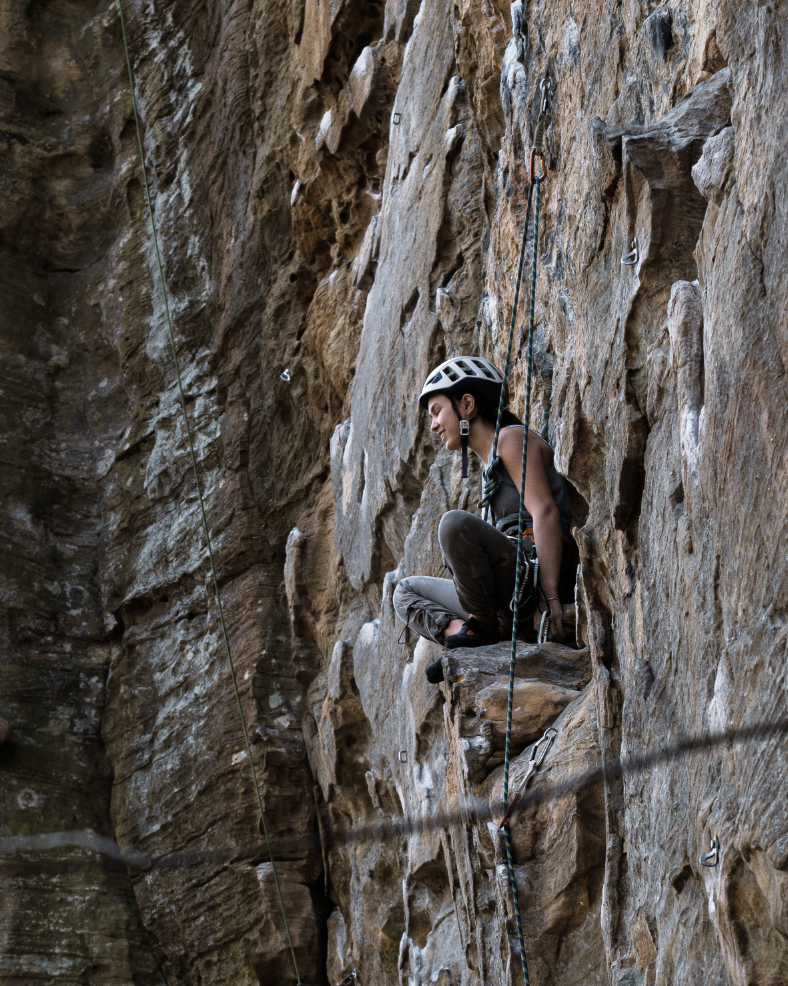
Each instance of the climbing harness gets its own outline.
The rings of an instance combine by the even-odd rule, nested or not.
[[[534,547],[529,557],[525,558],[522,564],[521,584],[519,590],[519,596],[515,603],[515,593],[513,593],[509,606],[515,620],[522,621],[533,615],[538,605],[538,585],[539,563]]]
[[[526,589],[541,592],[538,586],[538,563],[533,553],[530,563],[525,560],[523,547],[525,516],[524,500],[533,367],[533,345],[541,195],[541,183],[546,177],[544,146],[545,131],[550,118],[551,86],[549,77],[546,73],[540,85],[542,97],[538,121],[529,158],[529,186],[525,221],[519,259],[506,354],[490,463],[484,478],[483,495],[479,505],[488,520],[492,499],[499,486],[498,475],[502,464],[497,452],[504,407],[508,400],[508,382],[515,331],[518,302],[525,259],[530,218],[533,210],[533,219],[528,329],[526,355],[526,380],[520,494],[517,535],[517,553],[514,594],[511,605],[513,615],[509,672],[503,783],[503,816],[502,823],[506,851],[508,876],[512,896],[522,970],[525,986],[530,986],[508,821],[509,807],[509,778],[516,652],[521,596]],[[548,638],[550,626],[550,605],[543,593],[547,612],[542,615],[538,638],[541,644]],[[541,166],[541,175],[536,170],[537,160]]]
[[[263,829],[285,929],[298,986],[304,986],[301,981],[273,853],[267,824],[262,796],[253,759],[249,735],[243,710],[231,648],[222,605],[219,583],[193,439],[182,380],[155,221],[146,165],[134,76],[129,48],[122,0],[118,0],[118,4],[124,49],[134,114],[144,189],[150,222],[156,262],[162,294],[169,339],[198,499],[203,529],[207,547],[217,609],[244,738]]]
[[[545,731],[541,738],[533,745],[526,773],[521,783],[519,791],[515,793],[498,826],[501,829],[507,821],[526,789],[529,782],[543,762],[557,734],[557,730],[551,727]]]

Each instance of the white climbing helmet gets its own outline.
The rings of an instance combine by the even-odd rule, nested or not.
[[[480,357],[461,356],[448,359],[429,374],[419,397],[420,404],[426,408],[431,394],[442,393],[452,396],[468,392],[478,394],[492,401],[498,401],[504,376],[490,360]]]

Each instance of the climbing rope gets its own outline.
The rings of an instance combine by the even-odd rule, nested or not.
[[[497,452],[504,408],[508,400],[508,382],[515,332],[517,312],[532,208],[532,203],[534,184],[529,182],[526,213],[520,250],[506,354],[503,369],[503,382],[500,395],[492,447],[490,464],[485,472],[482,497],[477,506],[484,511],[484,520],[489,518],[491,507],[491,501],[499,486],[498,474],[502,463]]]
[[[515,331],[518,302],[525,257],[529,223],[533,204],[533,220],[528,329],[526,352],[526,380],[524,418],[514,595],[511,608],[513,617],[509,671],[503,783],[503,818],[501,824],[504,835],[509,883],[512,896],[522,970],[525,986],[530,985],[508,818],[513,806],[509,806],[509,786],[516,652],[519,623],[519,606],[524,577],[538,587],[538,566],[529,567],[524,557],[523,536],[525,525],[525,486],[533,369],[533,350],[541,194],[541,182],[546,174],[543,145],[545,130],[549,120],[551,88],[546,74],[541,84],[542,101],[529,162],[529,184],[526,214],[520,253],[498,411],[489,467],[486,471],[482,498],[479,503],[487,520],[491,507],[491,501],[498,487],[501,462],[497,452],[504,408],[508,400],[508,381]],[[540,623],[538,642],[544,642],[549,635],[550,621],[549,603]],[[541,164],[541,176],[536,171],[537,159]]]
[[[522,532],[525,525],[524,495],[527,457],[529,416],[532,380],[532,351],[534,322],[539,219],[541,192],[541,179],[533,175],[531,185],[534,190],[534,220],[529,321],[526,364],[526,384],[521,473],[521,483],[513,607],[513,616],[509,673],[503,783],[503,807],[505,812],[508,804],[515,670],[520,594],[524,558]],[[522,970],[525,986],[530,986],[514,864],[512,854],[509,821],[503,827],[509,881],[513,902]]]
[[[545,130],[550,118],[550,107],[551,85],[547,73],[540,86],[542,97],[540,112],[529,161],[529,182],[526,213],[520,250],[507,346],[503,369],[503,383],[500,394],[490,464],[485,473],[482,499],[478,503],[478,508],[484,510],[484,520],[488,519],[492,498],[497,490],[499,483],[498,477],[501,465],[501,460],[497,453],[504,409],[508,401],[508,383],[515,332],[520,291],[526,251],[534,188],[534,170],[536,158],[540,158],[544,178],[544,151],[543,147]],[[526,407],[526,417],[530,407],[527,400]]]
[[[132,99],[143,181],[152,234],[155,255],[164,306],[170,344],[200,510],[202,525],[208,551],[216,604],[233,686],[265,838],[288,943],[298,986],[302,986],[292,939],[271,844],[262,796],[253,759],[248,730],[243,710],[229,638],[224,616],[219,584],[197,461],[187,409],[162,263],[147,172],[134,75],[132,67],[122,1],[118,0],[118,4],[125,56]]]

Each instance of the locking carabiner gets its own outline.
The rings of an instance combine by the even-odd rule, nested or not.
[[[544,153],[543,151],[533,147],[530,152],[529,173],[529,179],[532,184],[537,180],[541,181],[545,179],[546,175],[546,167]],[[535,175],[535,164],[537,156],[541,161],[541,166],[542,174],[538,176]]]

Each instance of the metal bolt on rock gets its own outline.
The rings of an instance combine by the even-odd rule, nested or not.
[[[632,251],[621,258],[621,264],[630,266],[638,264],[640,259],[638,241],[636,237],[632,241]]]
[[[708,867],[715,867],[718,865],[719,859],[720,846],[718,838],[716,837],[711,840],[711,848],[709,852],[699,858],[700,865]]]

